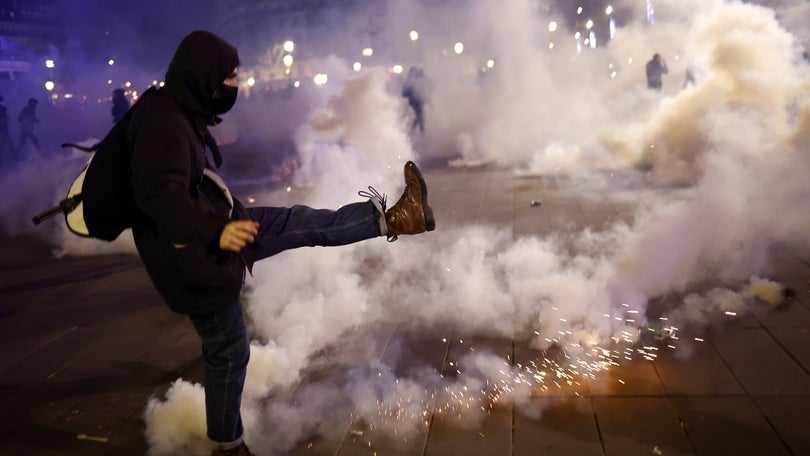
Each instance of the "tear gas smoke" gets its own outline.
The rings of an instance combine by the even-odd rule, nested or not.
[[[464,226],[390,244],[380,240],[334,249],[302,249],[259,263],[246,293],[247,315],[255,335],[243,404],[247,442],[260,453],[281,454],[308,435],[346,432],[348,423],[367,420],[388,433],[421,432],[426,414],[444,413],[471,427],[493,406],[509,402],[533,417],[542,412],[529,398],[532,391],[576,387],[578,381],[599,381],[599,375],[631,353],[654,360],[655,349],[636,344],[657,321],[646,321],[648,300],[667,293],[684,293],[695,281],[711,277],[732,285],[751,280],[743,291],[714,290],[704,295],[691,295],[664,317],[681,332],[696,331],[731,313],[747,312],[754,298],[774,303],[776,283],[749,277],[769,274],[771,248],[781,244],[802,255],[810,254],[805,232],[810,216],[804,208],[809,183],[810,109],[808,70],[799,45],[808,38],[785,30],[796,26],[785,12],[807,15],[806,5],[791,3],[778,12],[749,4],[716,0],[677,2],[658,6],[655,25],[647,24],[639,2],[613,5],[632,16],[608,45],[576,54],[572,30],[547,31],[550,18],[527,1],[502,2],[495,12],[485,1],[454,11],[445,6],[412,8],[406,1],[391,3],[392,24],[407,16],[418,26],[421,48],[395,49],[405,64],[422,64],[434,87],[426,112],[428,131],[416,152],[405,130],[407,110],[398,93],[399,78],[367,65],[356,77],[350,63],[331,57],[323,60],[333,71],[325,90],[311,98],[313,108],[295,134],[302,165],[295,177],[297,187],[309,187],[302,204],[332,206],[354,200],[354,193],[370,184],[395,196],[404,160],[445,156],[505,163],[524,173],[594,175],[608,169],[630,173],[632,182],[652,184],[630,224],[618,223],[599,231],[588,230],[514,239],[511,231],[489,226]],[[385,343],[373,329],[398,325],[416,330],[440,328],[450,334],[512,338],[548,352],[564,349],[569,362],[544,357],[531,366],[515,366],[498,353],[473,353],[459,358],[451,376],[424,366],[396,374],[379,358]],[[144,416],[152,455],[205,446],[201,388],[178,379],[165,399],[152,399]],[[662,95],[645,89],[643,65],[656,52],[670,63]],[[464,53],[430,60],[427,53],[459,41],[444,23],[467,24]],[[337,366],[340,378],[307,379],[308,371]],[[683,89],[681,76],[689,64],[696,69],[697,84]],[[462,71],[494,59],[492,71]],[[277,202],[284,197],[268,193],[262,197]]]
[[[705,267],[730,284],[768,271],[770,246],[785,242],[807,252],[801,233],[810,221],[804,211],[784,211],[785,203],[799,204],[806,191],[807,158],[798,154],[807,138],[806,68],[797,64],[795,40],[778,25],[771,11],[750,5],[718,3],[682,10],[673,24],[662,24],[656,33],[640,26],[627,28],[635,38],[657,33],[660,40],[677,31],[693,61],[706,65],[698,86],[680,91],[672,89],[661,98],[625,83],[621,91],[601,82],[590,92],[582,79],[561,80],[557,68],[549,75],[527,49],[500,58],[515,68],[477,86],[471,82],[443,91],[443,75],[434,73],[440,109],[449,109],[465,89],[480,90],[485,110],[458,103],[459,116],[445,119],[435,110],[438,135],[464,135],[467,149],[499,161],[533,163],[542,171],[587,173],[603,167],[630,166],[640,159],[652,160],[652,182],[694,182],[694,187],[657,193],[637,211],[634,225],[618,224],[605,230],[513,239],[511,232],[484,226],[441,230],[423,238],[394,243],[370,242],[338,249],[316,249],[291,252],[259,264],[248,296],[250,321],[261,344],[254,344],[255,358],[249,381],[245,408],[261,417],[245,433],[250,444],[270,453],[286,451],[296,440],[324,431],[323,403],[342,404],[352,415],[331,417],[335,424],[367,420],[389,435],[425,432],[425,416],[444,413],[460,425],[475,427],[490,407],[508,402],[532,417],[543,411],[529,399],[531,391],[576,386],[581,380],[599,381],[599,374],[632,353],[653,361],[656,347],[635,347],[646,325],[647,300],[664,293],[683,291],[707,274]],[[398,120],[384,94],[378,73],[354,79],[299,132],[305,178],[315,186],[311,203],[333,204],[357,184],[357,174],[375,182],[391,182],[390,175],[375,181],[374,168],[409,154],[402,130],[384,124]],[[397,376],[377,363],[380,347],[370,328],[396,324],[419,328],[441,327],[452,333],[530,340],[535,349],[562,347],[575,362],[560,365],[547,358],[537,366],[513,366],[497,354],[476,353],[462,359],[451,378],[425,366]],[[754,295],[772,301],[777,284],[752,278],[749,288],[739,292],[717,289],[704,296],[690,294],[666,317],[668,325],[691,331],[749,309]],[[329,351],[329,365],[350,366],[348,379],[305,382],[318,394],[297,393],[295,407],[280,398],[324,359],[317,354]],[[499,92],[498,78],[517,73],[518,89]],[[527,93],[528,82],[520,83],[520,69],[546,83]],[[524,18],[525,6],[513,1],[503,18]],[[541,106],[509,102],[519,96],[552,101]],[[349,335],[366,335],[369,349],[359,351]],[[388,142],[397,156],[367,145]],[[280,399],[262,409],[260,399],[269,393]],[[487,106],[489,91],[502,95],[499,102]],[[476,129],[462,130],[452,121],[479,125]],[[612,97],[617,98],[614,111],[602,109]],[[378,128],[363,131],[364,118]],[[648,144],[657,144],[655,156],[646,151]],[[596,54],[617,52],[611,44]],[[657,48],[634,54],[650,56]],[[563,380],[546,381],[545,373]],[[586,99],[591,110],[578,107]],[[321,186],[323,172],[329,185]]]

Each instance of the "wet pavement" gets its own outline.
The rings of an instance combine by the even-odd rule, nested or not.
[[[407,436],[383,435],[363,422],[349,420],[328,435],[304,440],[290,453],[298,455],[661,455],[810,455],[810,258],[802,258],[785,246],[776,246],[770,278],[790,288],[796,295],[776,308],[756,307],[747,315],[703,328],[689,358],[676,351],[662,350],[654,361],[635,358],[609,370],[604,380],[530,395],[542,413],[531,417],[508,405],[494,407],[477,427],[460,427],[440,414],[431,414],[423,431]],[[55,258],[49,245],[33,237],[0,238],[0,430],[0,455],[146,455],[142,414],[148,397],[163,394],[178,376],[195,383],[203,380],[198,338],[186,318],[170,313],[151,286],[137,256],[121,255]],[[576,191],[556,178],[519,177],[497,167],[457,168],[438,167],[424,172],[431,189],[431,205],[442,230],[476,223],[511,228],[515,238],[589,227],[596,232],[616,220],[629,220],[652,190],[621,191],[620,197],[608,191]],[[487,348],[515,365],[530,363],[538,355],[523,340],[481,338],[466,334],[444,337],[430,330],[418,331],[399,325],[378,328],[381,340],[388,340],[379,353],[382,362],[393,358],[391,346],[409,354],[391,362],[393,371],[421,363],[446,373],[467,350]],[[685,293],[672,293],[651,303],[648,313],[679,305]],[[708,273],[708,279],[687,291],[705,291],[715,287],[733,287]],[[326,372],[309,372],[307,376],[329,376]],[[653,192],[676,192],[680,189],[658,189]]]

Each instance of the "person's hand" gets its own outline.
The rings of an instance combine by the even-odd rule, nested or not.
[[[220,249],[234,253],[238,253],[248,244],[253,242],[255,237],[258,233],[259,222],[247,220],[230,221],[224,228],[220,236],[219,245]]]

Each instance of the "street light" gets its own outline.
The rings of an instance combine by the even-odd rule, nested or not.
[[[549,24],[548,28],[550,32],[553,32],[557,30],[558,26],[557,22],[555,21],[551,21]]]
[[[255,78],[253,77],[249,77],[247,80],[247,85],[251,87],[254,86],[255,82]]]
[[[373,55],[373,49],[369,47],[362,49],[362,55],[368,57]]]
[[[293,52],[295,47],[294,42],[289,40],[287,41],[285,41],[283,45],[283,49],[287,52]]]
[[[54,65],[54,60],[50,59],[47,59],[45,62],[46,69],[47,68],[54,68],[55,64]]]
[[[293,56],[288,54],[289,55],[285,55],[282,60],[283,60],[284,65],[288,68],[290,68],[293,63]]]
[[[456,42],[454,46],[454,51],[455,53],[460,55],[463,51],[464,50],[464,46],[462,42]]]
[[[52,91],[54,88],[54,82],[50,81],[46,81],[45,83],[45,87],[47,91]]]
[[[109,59],[108,61],[108,65],[111,66],[113,66],[115,62],[114,59]]]
[[[611,15],[613,11],[613,7],[610,5],[608,5],[605,10],[605,14],[609,16],[610,15]]]
[[[413,30],[409,32],[409,36],[411,40],[412,41],[416,41],[419,39],[419,35],[417,31]]]
[[[320,73],[321,74],[316,74],[313,79],[313,82],[318,86],[322,86],[326,84],[328,80],[328,78],[326,74]]]
[[[362,64],[359,62],[354,62],[353,67],[353,68],[355,72],[359,72],[362,68]]]

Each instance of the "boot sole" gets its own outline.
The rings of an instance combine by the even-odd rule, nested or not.
[[[414,162],[409,162],[413,164],[413,168],[420,184],[420,189],[422,197],[422,204],[426,227],[426,231],[431,231],[435,230],[435,220],[433,214],[432,208],[429,207],[428,202],[428,192],[426,184],[419,169]]]

